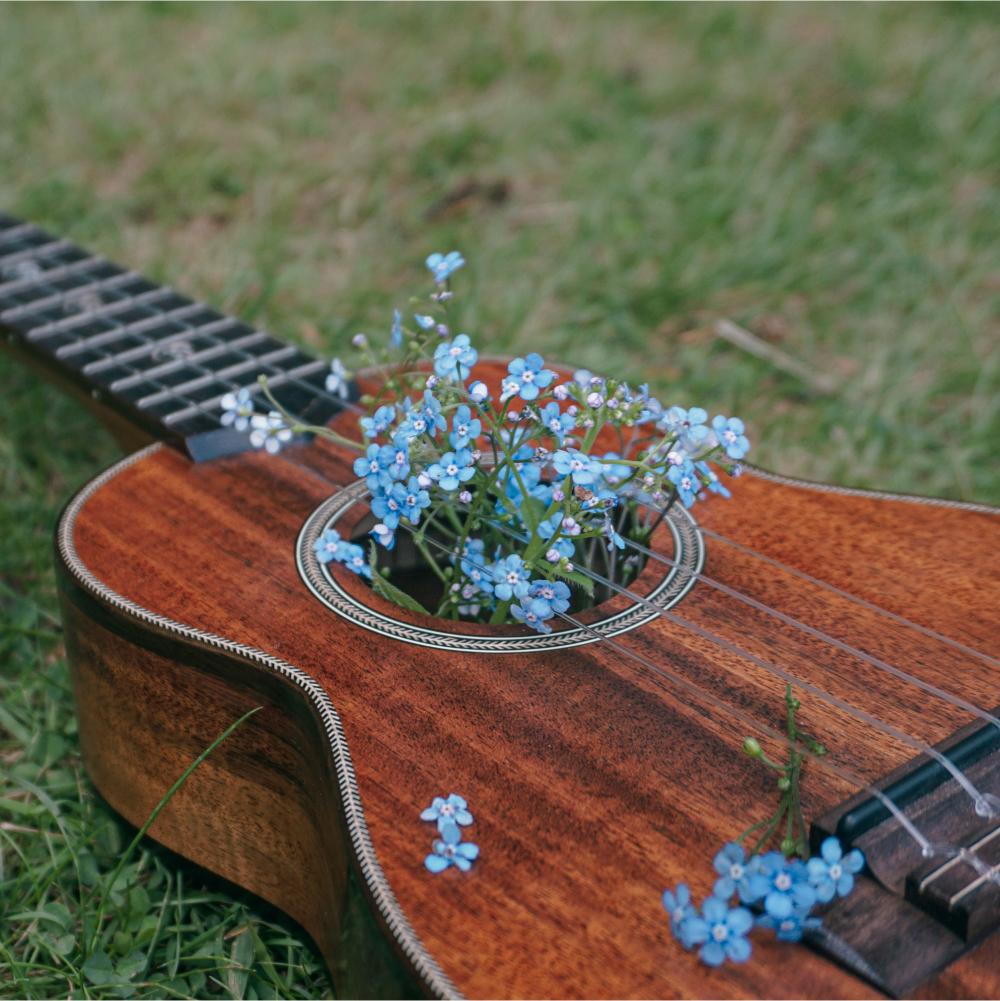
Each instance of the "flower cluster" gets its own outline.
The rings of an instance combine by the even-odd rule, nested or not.
[[[466,873],[479,855],[479,846],[462,840],[461,828],[472,824],[474,819],[464,798],[452,792],[447,798],[435,796],[430,807],[426,808],[420,815],[421,820],[436,823],[440,837],[433,841],[431,853],[426,856],[424,864],[431,873],[439,873],[453,866]]]
[[[748,857],[740,843],[727,843],[715,857],[713,865],[717,876],[712,893],[697,910],[692,902],[689,888],[684,883],[663,893],[662,902],[669,916],[672,933],[686,950],[699,947],[699,957],[709,966],[721,966],[725,961],[744,962],[752,953],[748,935],[754,927],[769,929],[782,941],[800,941],[806,930],[820,927],[820,919],[810,915],[816,903],[825,903],[852,892],[855,876],[864,866],[863,854],[855,848],[844,855],[838,838],[830,837],[822,843],[820,855],[806,860],[787,858],[782,852],[774,851]]]
[[[444,617],[518,623],[543,633],[572,607],[571,587],[585,593],[594,587],[579,566],[624,585],[642,567],[636,544],[644,545],[657,521],[675,500],[689,507],[710,493],[729,496],[712,463],[735,475],[750,446],[742,421],[694,407],[664,406],[647,388],[581,370],[564,378],[535,351],[513,359],[492,385],[471,336],[462,330],[451,281],[466,261],[454,251],[426,258],[434,287],[426,297],[413,300],[409,316],[395,309],[385,347],[376,348],[364,334],[354,338],[369,364],[382,366],[390,374],[376,396],[364,398],[354,470],[369,488],[376,552],[395,548],[400,532],[407,534],[439,584],[439,600],[426,610]],[[249,397],[233,393],[223,401],[225,421],[237,428],[252,427],[253,444],[275,452],[295,430],[328,435],[343,445],[346,439],[328,429],[298,427],[288,414],[253,415]],[[328,559],[369,577],[373,563],[335,545]],[[342,397],[347,391],[349,371],[335,358],[327,378],[327,391]]]

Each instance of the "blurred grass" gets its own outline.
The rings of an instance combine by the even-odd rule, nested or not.
[[[390,304],[411,287],[425,253],[458,246],[470,260],[462,282],[476,343],[495,351],[538,349],[557,359],[650,382],[667,402],[695,402],[744,416],[753,432],[756,462],[785,473],[862,486],[996,502],[1000,489],[995,447],[1000,429],[1000,249],[1000,103],[996,98],[1000,20],[991,5],[342,6],[0,5],[0,205],[320,351],[344,350],[355,331],[385,332]],[[81,770],[55,612],[49,533],[70,491],[116,456],[115,448],[87,416],[5,358],[0,360],[0,569],[0,762],[0,993],[4,996],[311,996],[328,990],[321,967],[293,929],[243,899],[231,897],[150,845],[122,873],[100,941],[110,966],[89,966],[79,943],[128,832],[92,795]],[[715,337],[712,324],[727,317],[839,383],[826,398]]]

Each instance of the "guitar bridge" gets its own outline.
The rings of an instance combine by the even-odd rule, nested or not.
[[[865,853],[867,866],[852,895],[829,905],[823,916],[823,926],[806,937],[809,943],[895,997],[905,995],[991,935],[1000,925],[1000,816],[984,818],[977,813],[969,794],[940,762],[922,754],[875,785],[900,810],[935,850],[929,857],[879,797],[863,792],[814,822],[810,837],[815,851],[827,836],[837,835],[846,849],[855,846]],[[990,723],[969,725],[935,748],[948,758],[991,803],[1000,802],[1000,730]]]

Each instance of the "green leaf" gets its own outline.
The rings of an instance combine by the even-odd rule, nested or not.
[[[382,576],[377,567],[377,555],[373,544],[370,553],[369,565],[372,571],[372,586],[376,593],[403,608],[411,611],[428,614],[427,610],[415,599],[392,584]]]
[[[227,970],[226,978],[231,997],[242,1000],[246,994],[246,989],[254,953],[253,937],[248,929],[244,929],[233,941],[230,952],[231,962]]]
[[[104,986],[117,980],[111,960],[105,952],[99,950],[94,952],[81,969],[88,980],[96,986]]]

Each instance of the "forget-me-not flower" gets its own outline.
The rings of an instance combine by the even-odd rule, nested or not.
[[[670,433],[676,435],[681,444],[690,451],[695,451],[707,442],[710,432],[705,423],[708,417],[707,412],[698,406],[688,409],[674,405],[668,409],[660,420],[660,426]]]
[[[336,559],[346,544],[336,530],[327,528],[314,543],[314,550],[317,560],[321,563],[326,563]]]
[[[502,601],[506,601],[521,597],[527,594],[530,586],[529,581],[530,573],[529,569],[518,555],[512,554],[494,564],[491,570],[493,586],[493,594]]]
[[[745,429],[744,424],[739,418],[729,418],[719,415],[712,419],[712,427],[728,457],[734,459],[742,459],[750,449],[750,443],[744,433]]]
[[[450,341],[444,341],[435,348],[434,365],[436,375],[444,379],[453,379],[457,376],[460,381],[467,379],[471,368],[478,361],[478,353],[472,345],[467,334],[460,334]]]
[[[360,418],[360,424],[365,437],[373,438],[387,430],[395,420],[396,414],[395,407],[391,405],[382,405],[375,412],[373,416]]]
[[[712,492],[727,498],[731,497],[731,493],[722,483],[717,475],[705,461],[698,461],[695,465],[701,477],[701,482]]]
[[[795,859],[789,860],[780,852],[769,852],[760,858],[760,870],[767,881],[767,889],[763,899],[766,912],[773,918],[780,920],[788,917],[794,913],[805,913],[815,904],[817,897],[815,889],[809,885],[806,865],[800,860]]]
[[[435,320],[433,316],[422,314],[414,314],[414,319],[418,326],[423,330],[431,329],[435,324]]]
[[[790,915],[781,919],[777,919],[766,913],[756,918],[756,926],[774,930],[777,939],[784,941],[797,942],[801,940],[805,931],[811,929],[820,928],[822,921],[817,918],[808,917],[806,912],[800,913],[794,912]]]
[[[436,821],[439,831],[443,831],[444,827],[450,823],[467,826],[473,823],[473,817],[464,798],[452,792],[447,798],[441,797],[434,797],[431,806],[422,811],[420,819],[424,821]]]
[[[508,364],[508,375],[504,380],[504,397],[518,395],[526,402],[537,398],[540,390],[548,386],[555,377],[555,373],[544,368],[544,359],[533,351],[523,358],[516,358]]]
[[[345,400],[350,396],[349,374],[339,358],[331,359],[330,370],[326,378],[325,385],[327,392],[332,393]]]
[[[551,608],[543,601],[526,597],[521,598],[520,604],[512,605],[510,609],[511,614],[514,619],[535,630],[542,633],[551,633],[551,628],[547,623],[547,619],[551,618],[553,614]]]
[[[401,494],[403,516],[414,526],[418,525],[423,510],[430,506],[431,502],[429,492],[421,487],[417,478],[411,476]],[[397,486],[402,487],[402,483]]]
[[[715,896],[710,896],[703,902],[701,915],[681,921],[679,937],[686,949],[701,944],[699,956],[708,966],[719,967],[727,959],[733,962],[745,962],[751,954],[751,946],[746,936],[753,926],[752,912],[743,907],[730,908],[726,902]]]
[[[700,488],[700,483],[697,477],[692,463],[687,459],[680,465],[671,465],[667,472],[667,477],[676,487],[679,495],[685,507],[690,508],[695,502],[697,498],[697,492]]]
[[[829,902],[836,896],[844,897],[853,889],[855,875],[861,871],[864,865],[864,858],[860,850],[854,849],[845,854],[837,837],[828,837],[821,845],[820,856],[811,858],[805,863],[809,882],[815,889],[817,899],[823,903]]]
[[[254,413],[254,405],[249,388],[241,388],[235,393],[227,393],[220,399],[220,405],[223,411],[220,420],[223,425],[232,425],[236,431],[245,431],[249,426]]]
[[[759,857],[755,856],[747,860],[743,847],[739,843],[731,842],[723,846],[713,860],[713,866],[719,877],[714,885],[713,892],[716,896],[728,900],[737,892],[742,903],[746,904],[755,903],[765,895],[769,887],[768,880],[760,871]]]
[[[369,445],[365,455],[356,459],[353,465],[353,469],[356,475],[365,478],[368,488],[374,493],[379,490],[380,486],[389,487],[393,478],[392,471],[395,465],[396,449],[387,445],[379,445],[374,443]]]
[[[429,466],[426,471],[429,476],[438,483],[441,488],[447,491],[452,491],[458,489],[461,483],[467,482],[474,475],[475,469],[473,456],[469,449],[457,449],[456,451],[448,452],[442,455],[439,461]]]
[[[441,828],[441,838],[434,841],[432,853],[425,858],[425,867],[433,873],[442,872],[450,866],[454,866],[463,872],[467,872],[479,854],[478,846],[470,842],[462,842],[459,827],[452,822]]]
[[[551,401],[539,411],[538,418],[545,428],[551,434],[561,443],[568,432],[575,427],[575,418],[567,412],[560,409],[558,403]]]
[[[575,449],[559,449],[553,454],[552,459],[553,466],[560,475],[570,475],[575,484],[585,486],[593,484],[601,472],[599,463]]]
[[[269,453],[276,454],[282,446],[292,439],[293,433],[285,421],[284,417],[278,411],[272,411],[265,415],[252,415],[250,422],[251,429],[250,442],[256,448],[263,448]]]
[[[527,593],[528,597],[534,602],[541,602],[550,613],[544,617],[549,618],[552,614],[566,612],[569,607],[570,589],[564,582],[541,579],[532,582]]]
[[[456,409],[452,422],[452,431],[448,438],[453,448],[463,448],[467,446],[480,436],[482,429],[481,421],[477,418],[473,418],[470,408],[463,403]]]
[[[662,897],[662,903],[669,916],[672,930],[675,936],[679,938],[681,927],[684,921],[697,917],[697,910],[691,901],[691,896],[689,888],[686,884],[680,883],[674,891],[664,890]]]
[[[453,251],[446,254],[436,252],[429,255],[425,262],[426,266],[431,272],[436,283],[442,284],[457,270],[465,264],[463,256],[457,251]]]

